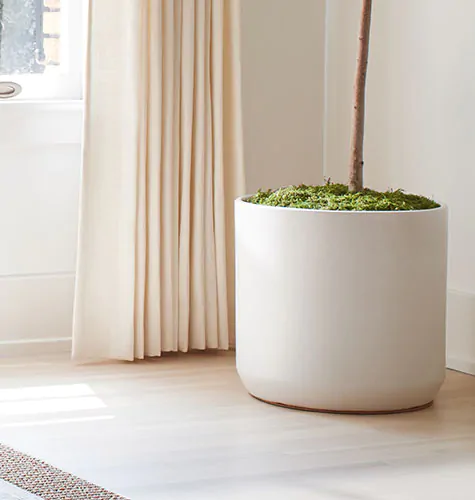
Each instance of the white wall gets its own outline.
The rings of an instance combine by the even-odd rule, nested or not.
[[[0,356],[27,353],[33,351],[67,349],[70,343],[76,245],[81,133],[82,124],[80,104],[50,103],[39,104],[6,102],[1,104],[0,127]]]
[[[259,188],[279,187],[283,185],[305,183],[317,183],[321,181],[323,169],[323,100],[324,86],[325,0],[241,0],[242,10],[242,53],[245,159],[248,192],[253,192]]]
[[[11,102],[2,102],[0,117],[0,356],[32,352],[70,349],[80,174],[82,114],[80,105],[60,103],[38,104]],[[242,0],[242,54],[245,155],[249,192],[262,187],[304,182],[319,182],[323,168],[322,147],[324,37],[324,0]]]
[[[380,189],[401,187],[407,190],[433,196],[447,203],[450,209],[448,331],[448,362],[451,367],[475,373],[475,205],[472,201],[475,182],[475,166],[472,153],[475,140],[475,33],[474,25],[475,7],[473,0],[385,0],[374,2],[374,11],[368,83],[367,131],[365,147],[365,173],[367,185]],[[329,0],[327,15],[327,91],[325,157],[325,174],[336,180],[346,180],[352,89],[360,2],[353,0]]]

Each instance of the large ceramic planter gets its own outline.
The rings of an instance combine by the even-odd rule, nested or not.
[[[252,205],[240,199],[235,204],[236,221],[237,365],[241,380],[250,394],[265,401],[292,407],[339,412],[388,412],[414,409],[430,405],[444,380],[447,246],[447,209],[443,207],[431,210],[404,212],[346,212],[305,210]]]

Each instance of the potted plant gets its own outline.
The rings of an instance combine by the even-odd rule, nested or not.
[[[397,190],[382,193],[363,188],[363,153],[365,89],[368,56],[372,0],[363,0],[356,76],[348,185],[326,183],[321,186],[290,186],[249,196],[236,200],[236,296],[237,368],[242,381],[250,394],[263,401],[294,408],[334,412],[367,413],[386,413],[421,409],[431,405],[445,377],[445,327],[447,248],[447,208],[432,200]]]

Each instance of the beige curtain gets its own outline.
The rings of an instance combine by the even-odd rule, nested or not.
[[[159,356],[162,352],[212,348],[227,349],[233,334],[233,199],[243,193],[243,166],[240,75],[239,0],[90,0],[85,132],[79,251],[74,318],[73,357],[78,360],[111,359],[131,360],[148,356]]]

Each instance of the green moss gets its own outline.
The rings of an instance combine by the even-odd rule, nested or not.
[[[278,207],[287,207],[303,209],[313,209],[335,211],[404,211],[433,209],[441,206],[434,201],[425,197],[406,193],[401,190],[379,192],[367,189],[357,193],[350,193],[346,185],[328,183],[320,186],[288,186],[276,190],[260,191],[248,199],[249,203]]]

